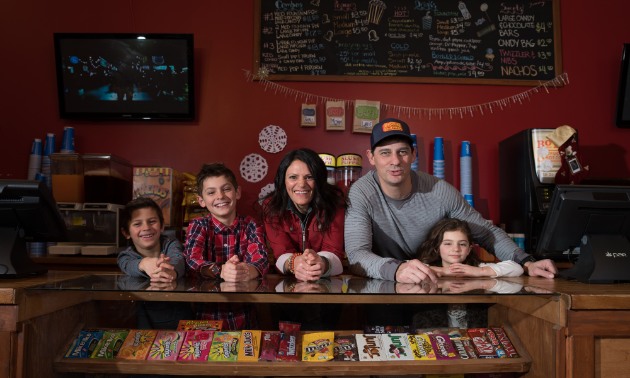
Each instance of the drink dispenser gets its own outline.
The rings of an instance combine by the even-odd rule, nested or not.
[[[122,158],[112,154],[89,153],[82,156],[84,165],[85,195],[85,203],[109,203],[125,205],[132,199],[132,164],[128,161]]]
[[[361,155],[349,153],[350,154],[344,154],[337,157],[336,174],[336,186],[340,188],[346,194],[352,184],[358,180],[361,176],[362,168],[362,159]]]
[[[320,153],[319,155],[322,160],[324,161],[327,171],[327,183],[333,185],[335,185],[336,180],[335,176],[336,174],[336,170],[335,159],[334,155],[326,153]]]
[[[83,162],[78,153],[53,153],[49,155],[51,162],[52,187],[56,202],[62,202],[83,203],[85,198],[84,183],[84,171]]]

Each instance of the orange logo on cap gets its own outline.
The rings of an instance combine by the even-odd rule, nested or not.
[[[393,131],[403,131],[402,125],[400,123],[396,122],[388,122],[384,124],[383,125],[383,130],[384,132]]]

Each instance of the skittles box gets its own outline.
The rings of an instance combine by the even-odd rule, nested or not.
[[[180,350],[177,360],[182,361],[207,361],[213,339],[214,331],[188,331],[183,344]]]
[[[234,362],[237,361],[239,350],[238,346],[241,332],[215,332],[214,337],[208,359],[208,361],[222,361],[220,362],[230,361]]]
[[[181,228],[182,215],[183,185],[186,176],[171,168],[143,167],[135,167],[133,170],[133,199],[144,197],[153,199],[159,206],[162,210],[164,218],[164,226],[169,227],[177,227]]]
[[[129,332],[128,330],[121,330],[119,331],[106,331],[99,342],[91,356],[91,358],[100,359],[114,359],[117,355],[125,340]]]
[[[126,359],[145,360],[154,341],[157,335],[158,331],[154,330],[130,330],[128,335],[118,353],[116,358],[121,359]]]
[[[147,360],[176,360],[181,347],[185,338],[186,332],[180,331],[159,331],[151,348]]]
[[[88,358],[91,356],[99,342],[105,332],[104,330],[81,330],[78,335],[64,357],[69,358]]]

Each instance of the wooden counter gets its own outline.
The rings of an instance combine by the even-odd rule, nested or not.
[[[82,368],[64,361],[54,361],[79,324],[94,326],[99,301],[123,300],[129,302],[140,300],[157,301],[202,301],[223,302],[242,301],[262,303],[487,303],[491,305],[489,312],[489,325],[505,325],[511,328],[524,351],[531,359],[531,363],[516,365],[501,361],[496,370],[521,372],[520,377],[589,377],[622,376],[630,369],[630,305],[630,285],[590,285],[554,279],[522,277],[503,280],[526,286],[529,292],[538,290],[539,295],[392,295],[386,294],[348,295],[277,293],[222,293],[204,292],[184,294],[146,291],[119,292],[94,290],[25,290],[25,288],[85,277],[92,272],[53,272],[46,275],[19,280],[0,280],[0,361],[6,369],[0,369],[0,377],[36,377],[61,376],[52,371],[54,365],[61,372],[86,371],[99,371],[95,364],[88,362],[82,364]],[[456,373],[454,365],[435,363],[425,369],[420,364],[409,369],[387,362],[388,366],[371,369],[364,367],[379,374],[422,373]],[[291,375],[340,375],[352,367],[338,365],[338,369],[329,369],[332,365],[323,364],[308,370],[301,370],[302,364],[290,369]],[[227,375],[253,374],[256,369],[249,371],[244,366],[225,366],[221,371]],[[471,362],[458,367],[469,373],[483,371],[481,362]],[[27,365],[26,360],[39,362]]]

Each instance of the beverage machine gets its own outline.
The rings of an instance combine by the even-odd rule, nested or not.
[[[555,187],[555,176],[561,165],[561,158],[556,147],[550,140],[546,139],[555,129],[543,129],[526,129],[504,140],[499,143],[500,197],[500,222],[504,224],[507,233],[525,234],[525,251],[531,254],[538,259],[549,258],[554,259],[563,256],[542,256],[536,255],[537,245],[550,204],[553,191]]]

